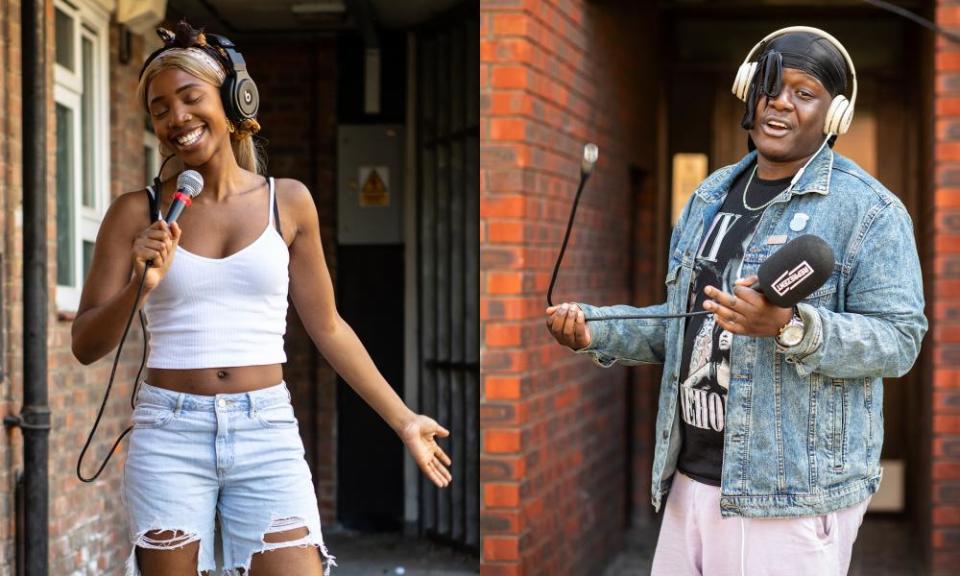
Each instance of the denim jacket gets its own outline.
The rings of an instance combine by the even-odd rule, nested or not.
[[[734,335],[730,358],[732,369],[726,407],[720,506],[722,516],[787,517],[824,514],[863,501],[878,489],[882,471],[879,464],[883,435],[883,377],[898,377],[911,370],[927,328],[920,268],[911,219],[901,201],[853,162],[825,147],[806,168],[794,187],[785,189],[764,212],[744,252],[739,277],[755,274],[760,264],[786,242],[801,234],[816,234],[831,246],[836,257],[833,272],[825,284],[797,305],[806,333],[798,345],[779,351],[774,338]],[[684,319],[590,321],[591,344],[577,352],[591,354],[598,365],[663,363],[653,462],[652,503],[658,511],[674,474],[681,443],[678,405],[678,381],[684,337]],[[647,307],[580,305],[588,317],[686,312],[697,246],[739,174],[751,166],[757,153],[751,152],[738,163],[713,172],[694,192],[672,234],[666,280],[667,302]]]

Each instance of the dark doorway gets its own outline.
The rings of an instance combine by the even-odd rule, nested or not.
[[[626,248],[631,266],[629,289],[633,305],[641,307],[665,301],[664,271],[670,228],[659,224],[669,218],[665,202],[658,202],[655,180],[646,169],[632,164],[630,168],[631,228]],[[662,365],[646,365],[629,368],[626,386],[626,413],[625,426],[628,468],[625,481],[628,497],[624,513],[625,526],[648,524],[653,514],[649,504],[655,427]]]
[[[348,528],[372,531],[401,530],[403,514],[403,448],[396,435],[344,381],[338,378],[337,403],[338,425],[338,521]],[[403,245],[387,245],[383,246],[341,246],[338,250],[338,306],[344,319],[351,325],[388,382],[402,395],[403,369]]]
[[[367,48],[359,37],[345,36],[338,39],[338,93],[337,122],[339,126],[337,216],[338,237],[336,274],[338,310],[356,333],[385,379],[403,398],[404,368],[404,244],[398,230],[402,199],[402,169],[396,158],[403,158],[397,143],[402,138],[388,127],[404,124],[406,50],[404,32],[385,32],[380,35],[381,72],[380,113],[368,114],[364,112],[364,54]],[[404,501],[403,444],[381,418],[356,394],[342,378],[337,378],[337,519],[347,528],[366,531],[400,531],[403,526]],[[384,174],[388,199],[383,205],[360,207],[357,188],[365,188],[358,175],[365,164],[390,167]],[[395,149],[390,161],[384,160],[385,148]]]

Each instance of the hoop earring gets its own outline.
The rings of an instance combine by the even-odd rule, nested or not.
[[[233,121],[229,120],[228,120],[227,124],[229,133],[233,134],[236,132],[237,128]]]

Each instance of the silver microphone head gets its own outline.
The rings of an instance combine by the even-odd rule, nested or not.
[[[585,174],[590,174],[598,158],[599,151],[597,145],[589,143],[584,146],[583,159],[581,165],[581,171]]]
[[[178,176],[177,183],[177,189],[186,193],[192,198],[197,196],[202,191],[204,183],[203,178],[200,173],[194,170],[185,170]]]

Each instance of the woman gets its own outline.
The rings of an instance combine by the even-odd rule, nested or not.
[[[150,197],[160,199],[159,213],[165,213],[176,185],[174,177],[163,182],[160,190],[124,194],[113,203],[103,221],[73,329],[73,353],[85,364],[98,360],[118,345],[130,307],[142,305],[149,319],[151,339],[148,376],[137,395],[134,424],[123,481],[133,546],[126,574],[148,576],[192,575],[214,571],[214,526],[219,519],[225,573],[259,576],[320,575],[323,567],[317,549],[332,563],[323,544],[317,502],[282,372],[287,292],[313,342],[338,373],[396,431],[425,474],[441,488],[450,483],[449,460],[434,439],[450,434],[433,420],[409,410],[377,370],[355,333],[338,315],[320,238],[317,210],[306,187],[299,181],[261,177],[252,135],[260,129],[254,118],[240,115],[222,100],[220,86],[237,78],[233,57],[182,21],[175,34],[161,31],[166,45],[151,58],[141,74],[138,96],[149,114],[163,153],[203,175],[204,189],[174,225],[151,221]]]

